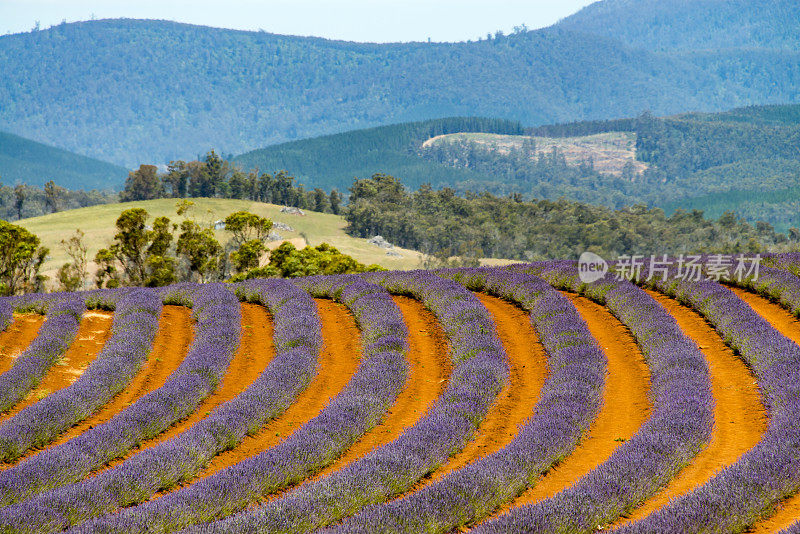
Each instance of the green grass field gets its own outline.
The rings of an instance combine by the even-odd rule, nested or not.
[[[421,254],[411,250],[394,248],[402,257],[387,256],[385,250],[370,244],[364,239],[350,237],[344,231],[347,222],[340,216],[307,211],[305,216],[280,213],[280,206],[241,200],[211,199],[193,199],[195,205],[190,216],[202,223],[212,223],[236,211],[245,210],[288,224],[295,231],[275,230],[283,239],[290,240],[297,246],[305,242],[313,246],[326,242],[365,264],[377,264],[390,269],[411,269],[420,266]],[[42,273],[52,277],[60,265],[69,260],[60,241],[71,236],[77,228],[85,232],[91,260],[99,249],[107,246],[112,242],[115,231],[115,221],[123,210],[138,207],[146,208],[152,219],[158,216],[166,216],[178,224],[183,218],[175,215],[177,201],[173,199],[154,200],[95,206],[51,214],[22,220],[17,223],[40,237],[44,245],[50,248],[50,256],[44,266]],[[217,231],[218,238],[223,242],[229,237],[225,231]]]

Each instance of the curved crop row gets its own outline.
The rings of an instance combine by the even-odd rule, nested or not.
[[[763,399],[769,414],[769,427],[761,442],[741,457],[738,462],[722,471],[705,484],[640,521],[627,526],[619,532],[647,532],[666,530],[688,532],[739,532],[770,512],[776,502],[800,490],[800,347],[776,331],[771,325],[728,289],[714,282],[655,281],[655,287],[689,304],[705,316],[724,336],[727,342],[739,352],[757,376]],[[778,294],[792,310],[798,306],[797,294],[800,284],[770,269],[761,271],[758,282],[747,281],[771,295]],[[787,285],[792,286],[791,291],[782,289]]]
[[[38,303],[31,302],[27,305],[35,307],[46,314],[47,319],[41,328],[37,337],[25,351],[19,355],[11,368],[0,376],[0,413],[7,411],[23,399],[31,390],[37,386],[48,369],[53,366],[66,351],[77,333],[81,316],[85,308],[84,300],[76,295],[67,294]],[[0,460],[8,460],[10,456],[0,456]]]
[[[433,471],[455,452],[461,450],[479,425],[508,375],[507,359],[502,345],[496,337],[494,324],[488,312],[476,297],[458,284],[423,272],[382,274],[369,276],[393,293],[408,294],[421,301],[434,313],[447,334],[451,344],[451,356],[455,365],[448,388],[426,415],[394,441],[376,449],[332,474],[304,486],[282,498],[268,503],[260,508],[224,521],[197,528],[204,531],[235,532],[241,531],[305,532],[325,526],[354,513],[369,504],[379,503],[406,491],[425,475]]]
[[[0,512],[0,526],[22,530],[34,520],[37,532],[57,531],[116,509],[140,503],[157,492],[194,476],[217,454],[236,445],[249,433],[257,432],[267,421],[283,413],[300,391],[306,387],[313,376],[322,341],[315,303],[304,290],[285,280],[250,282],[236,288],[239,299],[265,305],[275,317],[273,337],[276,349],[275,357],[265,371],[241,394],[219,407],[206,418],[174,438],[137,454],[119,465],[83,482],[44,493],[18,505]]]
[[[93,470],[122,455],[142,441],[158,434],[175,422],[188,415],[214,388],[223,375],[238,345],[240,333],[240,314],[238,301],[231,291],[220,285],[209,285],[196,288],[192,286],[176,286],[166,289],[162,298],[169,303],[191,303],[197,326],[197,335],[189,354],[165,385],[143,397],[108,421],[63,444],[43,451],[11,469],[0,473],[0,502],[6,504],[18,502],[27,496],[78,481]]]
[[[304,283],[311,294],[320,297],[331,297],[345,304],[354,314],[362,332],[363,361],[345,388],[317,416],[274,447],[156,500],[81,525],[75,530],[90,532],[101,530],[108,532],[168,531],[233,513],[264,496],[297,483],[330,464],[366,432],[379,422],[401,390],[408,372],[408,367],[404,356],[408,333],[399,310],[384,289],[356,277],[308,278]]]
[[[23,410],[0,427],[0,455],[6,461],[15,459],[31,448],[44,446],[74,424],[86,418],[118,393],[133,376],[145,360],[158,325],[158,318],[161,308],[160,298],[153,291],[141,290],[129,294],[117,302],[111,302],[105,298],[101,303],[96,295],[93,299],[92,306],[116,307],[111,336],[98,356],[74,384],[50,395]],[[0,488],[0,504],[8,504],[7,493]],[[15,487],[14,492],[17,499],[24,497],[23,488]]]
[[[548,353],[548,366],[551,370],[533,414],[508,446],[496,453],[482,458],[420,490],[393,502],[368,508],[331,531],[351,533],[390,532],[448,532],[481,519],[534,484],[541,474],[572,451],[588,429],[601,404],[606,360],[584,322],[571,303],[541,279],[526,274],[484,269],[462,271],[442,271],[439,275],[451,277],[473,291],[484,291],[516,303],[529,312],[531,321]]]
[[[0,298],[0,332],[5,331],[12,322],[13,320],[13,313],[14,309],[9,299],[5,298]]]
[[[627,282],[602,281],[591,284],[581,284],[577,279],[577,270],[573,261],[519,267],[537,272],[554,286],[582,293],[602,303],[630,329],[639,344],[651,370],[651,392],[653,411],[650,418],[631,439],[620,446],[609,459],[567,489],[551,498],[515,509],[474,529],[476,533],[503,532],[590,532],[614,520],[632,509],[671,480],[683,466],[687,465],[708,440],[713,424],[713,401],[708,368],[704,357],[695,344],[683,335],[675,320],[655,301],[639,288]]]

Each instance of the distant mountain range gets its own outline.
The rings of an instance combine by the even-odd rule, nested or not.
[[[124,166],[193,158],[211,148],[234,154],[285,141],[369,127],[449,116],[486,116],[514,120],[530,126],[575,120],[634,116],[647,109],[660,116],[691,110],[712,111],[759,103],[800,102],[800,36],[796,2],[787,0],[608,0],[592,5],[550,28],[464,43],[363,44],[219,29],[152,20],[109,20],[64,24],[46,30],[0,37],[0,128],[15,134]]]
[[[119,189],[129,173],[125,168],[102,161],[72,153],[68,151],[39,143],[8,133],[0,132],[0,181],[7,186],[20,183],[42,187],[48,180],[53,180],[56,184],[69,189],[99,190],[110,189]]]

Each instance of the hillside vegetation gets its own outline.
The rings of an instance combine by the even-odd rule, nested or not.
[[[332,189],[347,190],[354,177],[367,178],[378,171],[402,177],[404,182],[414,188],[426,183],[449,184],[480,179],[480,175],[466,169],[457,169],[445,166],[420,158],[418,154],[419,147],[428,139],[457,132],[481,132],[497,134],[523,134],[523,127],[518,123],[495,119],[473,118],[445,118],[413,123],[406,123],[348,132],[271,146],[243,154],[234,158],[233,162],[245,169],[259,169],[266,172],[287,169],[301,182],[311,186]]]
[[[346,223],[341,216],[306,211],[304,216],[281,213],[280,206],[262,203],[238,200],[197,198],[192,213],[196,219],[205,223],[213,223],[236,211],[244,210],[290,225],[294,231],[288,231],[278,228],[273,229],[282,238],[301,248],[307,244],[315,246],[325,242],[334,246],[342,252],[365,264],[378,264],[387,268],[404,269],[418,267],[420,263],[420,253],[397,248],[393,249],[401,256],[388,256],[385,249],[368,243],[366,239],[360,239],[348,236],[344,230]],[[86,234],[86,242],[89,246],[88,257],[93,258],[97,251],[111,243],[116,231],[114,222],[123,210],[140,207],[145,209],[153,217],[165,216],[178,223],[184,218],[176,216],[176,199],[160,199],[147,201],[100,205],[21,220],[16,223],[40,237],[43,245],[52,251],[43,266],[43,273],[52,277],[59,266],[69,260],[60,242],[79,228]],[[215,232],[218,239],[225,242],[229,236],[222,230]],[[281,241],[274,241],[271,246],[275,247]]]
[[[45,30],[0,37],[0,120],[10,132],[81,153],[131,167],[143,162],[161,163],[194,157],[212,148],[235,154],[276,143],[360,128],[449,116],[474,115],[508,118],[531,126],[569,120],[633,116],[648,108],[656,114],[676,113],[689,109],[718,110],[746,104],[797,101],[800,78],[795,49],[750,49],[761,45],[756,37],[738,42],[745,50],[711,47],[700,37],[709,31],[703,24],[685,25],[686,40],[698,47],[656,53],[612,35],[591,34],[593,25],[583,22],[509,35],[498,34],[478,42],[446,43],[363,44],[209,28],[162,21],[102,20],[54,26]],[[718,4],[718,0],[681,2],[663,15],[677,26],[683,19],[708,20],[701,15]],[[772,10],[747,9],[738,15],[723,10],[731,25],[760,24]],[[645,16],[648,3],[608,4],[620,18]],[[774,34],[796,36],[796,17],[771,17]],[[770,0],[757,5],[784,6],[786,0]]]
[[[756,2],[749,0],[605,0],[590,5],[557,24],[562,28],[615,38],[630,46],[662,51],[681,50],[738,49],[765,49],[783,51],[796,51],[800,46],[800,4],[793,0],[773,0]],[[778,21],[782,27],[776,28]]]
[[[376,175],[371,178],[356,181],[351,189],[350,204],[345,212],[349,233],[361,237],[379,234],[400,245],[442,255],[455,255],[479,258],[483,256],[521,260],[538,260],[550,258],[576,258],[586,250],[608,257],[627,255],[722,253],[726,254],[792,250],[800,244],[800,229],[791,229],[787,235],[776,233],[770,225],[762,221],[752,226],[729,211],[717,219],[708,219],[699,211],[680,211],[668,216],[660,209],[637,205],[616,210],[562,199],[523,201],[520,195],[496,197],[487,193],[458,195],[449,187],[438,191],[426,186],[410,193],[392,176]]]
[[[498,194],[519,193],[526,197],[557,199],[561,197],[618,208],[638,203],[661,207],[670,213],[676,209],[703,209],[712,217],[719,217],[726,211],[733,211],[750,221],[766,221],[783,231],[800,226],[797,208],[800,164],[800,105],[741,108],[719,114],[697,113],[665,117],[644,114],[632,119],[580,122],[538,127],[529,131],[534,137],[504,137],[492,143],[472,134],[446,136],[445,140],[429,144],[420,155],[437,163],[472,172],[481,178],[477,181],[449,184],[460,190],[488,190]],[[616,137],[630,135],[635,141],[635,154],[617,153],[631,159],[619,174],[597,162],[607,156],[607,148],[596,142],[604,136]],[[550,152],[541,149],[550,146]]]
[[[0,132],[0,179],[7,184],[21,183],[41,187],[51,179],[58,185],[69,189],[118,189],[128,172],[125,168],[95,159],[83,156],[51,146],[46,145],[5,132]]]

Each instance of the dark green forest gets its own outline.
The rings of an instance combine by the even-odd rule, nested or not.
[[[506,154],[465,141],[438,145],[422,153],[429,160],[475,172],[484,177],[484,181],[448,184],[460,191],[485,189],[496,194],[520,193],[526,198],[556,199],[560,197],[617,208],[639,203],[660,207],[670,214],[677,209],[701,209],[714,218],[729,210],[750,221],[764,220],[784,232],[791,227],[800,227],[800,213],[797,209],[800,186],[800,105],[781,105],[742,108],[718,114],[698,113],[659,118],[647,113],[632,119],[580,122],[531,128],[525,133],[543,137],[575,137],[615,131],[629,131],[636,134],[636,158],[649,164],[649,168],[640,174],[617,177],[598,173],[589,165],[569,165],[556,153],[538,159],[521,152]]]
[[[60,186],[71,189],[118,189],[128,172],[125,168],[83,156],[4,132],[0,132],[0,179],[9,184],[19,183],[41,187],[48,181],[53,180]]]
[[[683,25],[685,46],[675,51],[648,51],[646,39],[630,39],[585,20],[534,31],[522,29],[508,36],[497,32],[480,41],[456,43],[364,44],[210,28],[162,21],[104,20],[58,25],[48,29],[0,37],[0,118],[3,128],[16,134],[131,168],[145,161],[159,164],[198,157],[212,147],[230,155],[286,141],[388,124],[451,116],[478,115],[503,118],[536,125],[572,120],[635,116],[647,108],[658,116],[693,109],[711,111],[749,104],[797,101],[800,76],[796,46],[787,36],[785,46],[768,48],[758,32],[735,34],[736,49],[723,40],[708,40],[705,13],[715,9],[720,0],[699,0],[691,2],[669,2],[675,9],[665,11],[666,25]],[[787,0],[768,0],[740,14],[731,9],[719,11],[728,25],[713,34],[722,35],[732,26],[760,27],[767,19],[775,35],[796,35],[797,17],[775,16]],[[612,2],[610,18],[633,21],[648,15],[649,2]]]
[[[516,135],[524,133],[520,123],[496,119],[474,118],[448,118],[386,126],[354,131],[276,145],[257,150],[235,157],[233,162],[245,169],[259,169],[272,172],[281,169],[287,169],[302,182],[327,189],[336,188],[344,191],[355,177],[367,177],[376,172],[382,172],[401,177],[406,185],[415,188],[427,183],[449,185],[456,183],[483,180],[483,176],[468,169],[458,169],[438,164],[418,157],[419,146],[426,140],[439,135],[461,132],[479,132]]]
[[[616,210],[565,200],[546,200],[524,201],[517,197],[496,197],[488,193],[459,195],[451,189],[434,190],[426,186],[411,193],[395,178],[385,175],[376,175],[371,178],[356,181],[351,188],[350,203],[345,212],[349,233],[363,238],[378,234],[401,246],[418,249],[444,258],[455,255],[476,258],[485,256],[523,260],[574,258],[588,250],[610,259],[622,254],[749,253],[796,248],[800,239],[800,231],[792,228],[787,235],[776,233],[767,222],[751,225],[729,212],[716,220],[706,219],[700,211],[679,211],[667,217],[662,210],[639,205]]]

